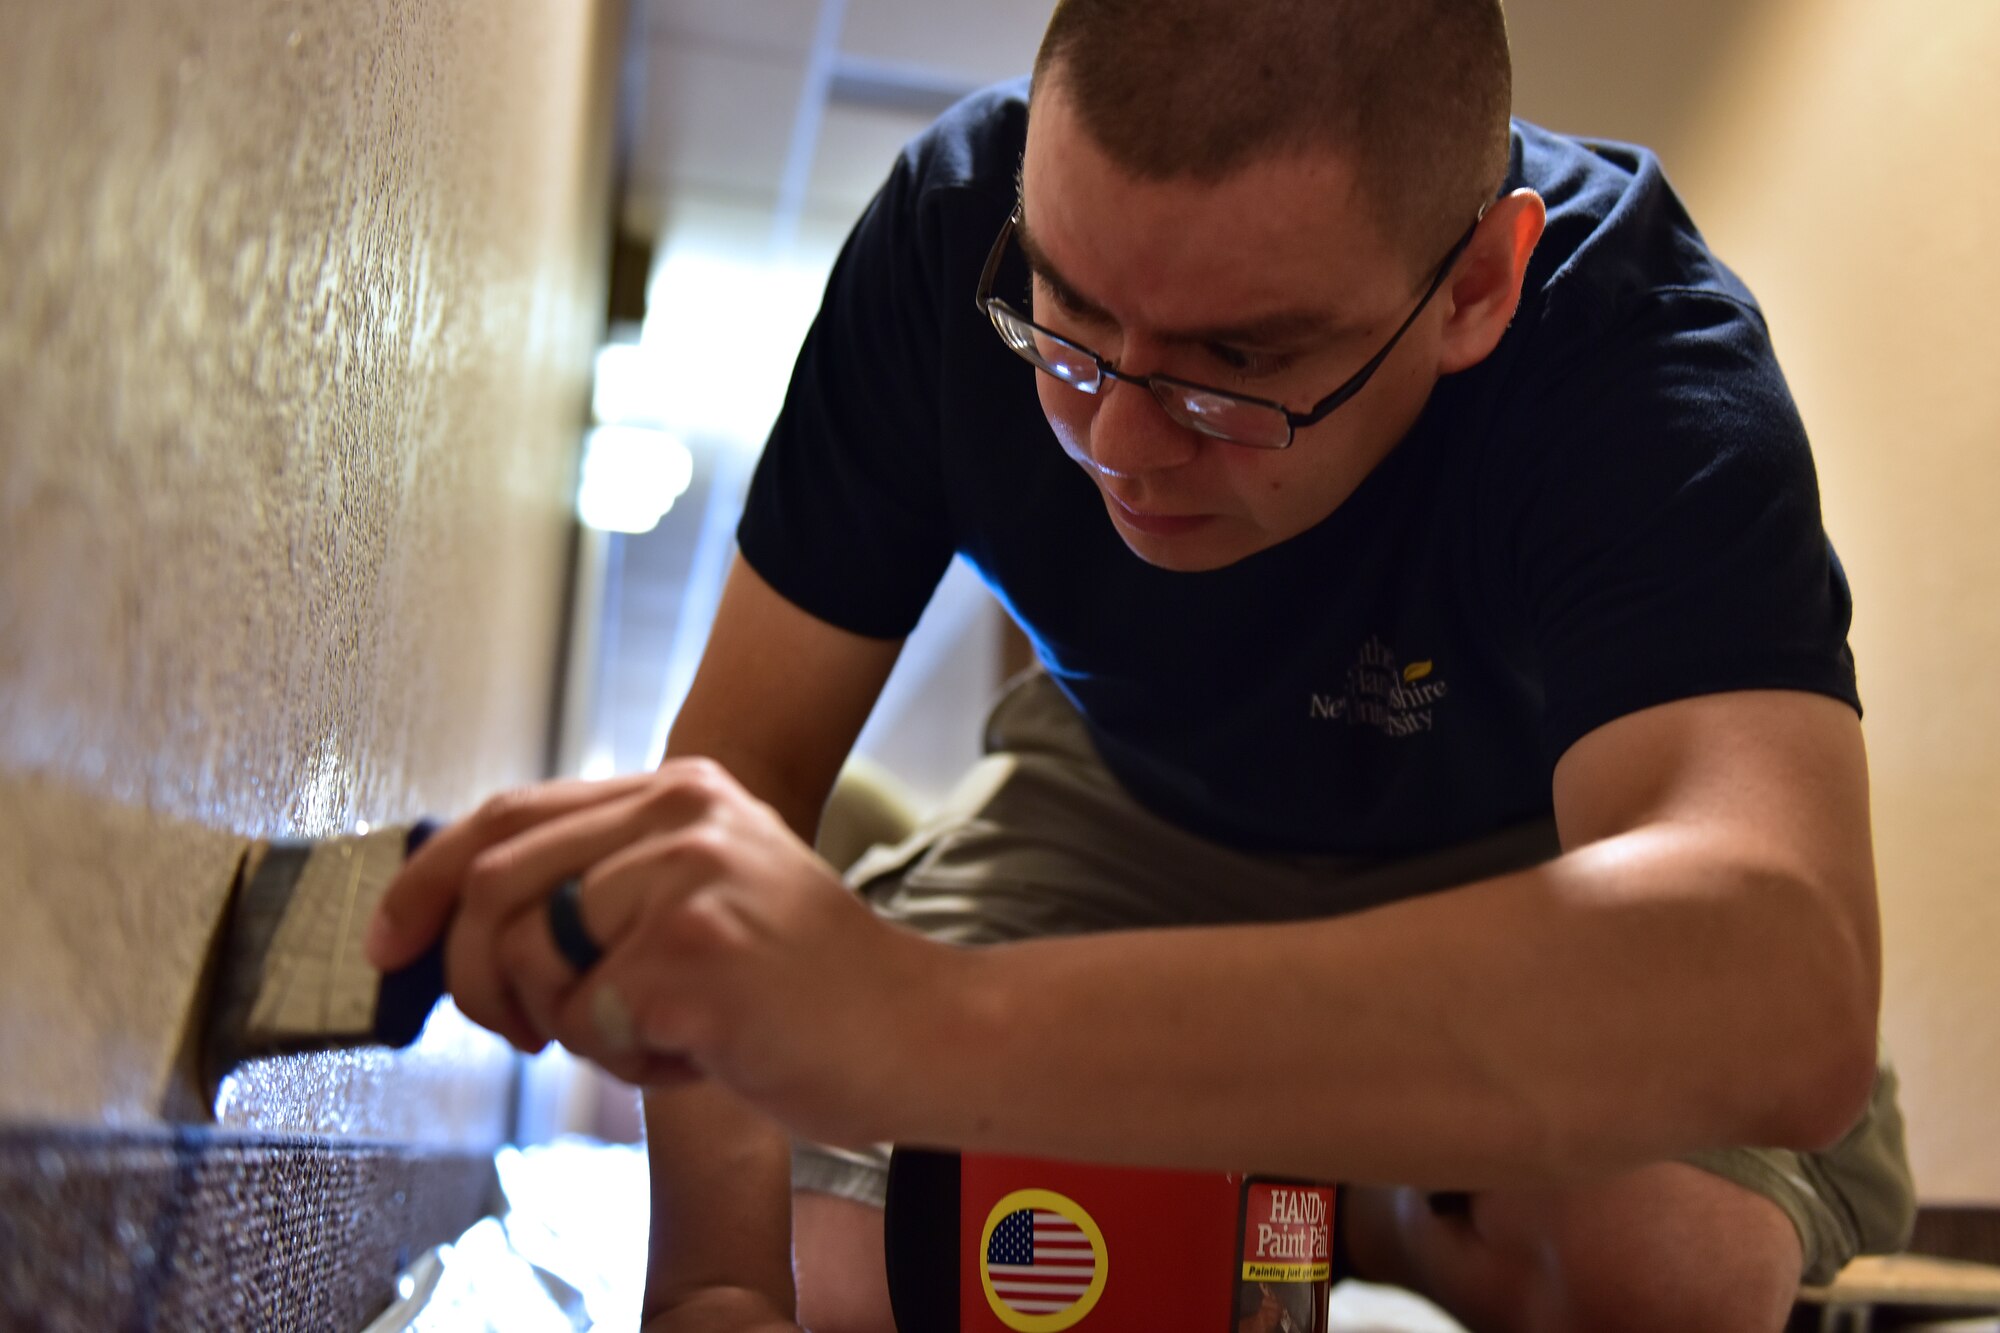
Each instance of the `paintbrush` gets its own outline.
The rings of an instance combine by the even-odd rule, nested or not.
[[[205,1106],[212,1107],[222,1079],[243,1060],[258,1056],[380,1045],[400,1048],[414,1042],[444,990],[442,940],[402,970],[382,975],[369,964],[362,947],[367,925],[391,878],[437,826],[425,822],[312,841],[259,841],[251,844],[240,862],[225,919],[205,970],[206,999],[187,1060]]]

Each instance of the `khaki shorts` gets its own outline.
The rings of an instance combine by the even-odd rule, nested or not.
[[[1047,677],[1036,672],[1015,683],[996,707],[986,729],[986,754],[939,811],[899,845],[870,849],[848,872],[849,883],[884,916],[939,940],[968,945],[1113,929],[1320,917],[1344,914],[1541,863],[1560,851],[1552,823],[1542,821],[1444,851],[1392,862],[1313,856],[1249,855],[1189,834],[1138,806],[1101,764],[1073,707]],[[1895,1252],[1907,1241],[1915,1210],[1893,1069],[1884,1053],[1870,1109],[1847,1137],[1827,1152],[1806,1154],[1778,1149],[1727,1149],[1694,1154],[1684,1160],[1773,1200],[1795,1223],[1804,1249],[1806,1282],[1824,1283],[1857,1253]],[[794,1148],[794,1186],[880,1206],[885,1198],[888,1144],[864,1153],[800,1142]]]

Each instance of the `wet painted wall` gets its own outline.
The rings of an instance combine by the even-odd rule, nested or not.
[[[1826,517],[1855,591],[1854,645],[1866,714],[1885,939],[1884,1029],[1901,1070],[1913,1168],[1927,1203],[2000,1203],[2000,1021],[2000,693],[1991,686],[2000,645],[2000,388],[1990,314],[2000,299],[2000,253],[1992,239],[2000,205],[2000,86],[1991,69],[2000,44],[2000,6],[1981,0],[1890,6],[1857,0],[1645,0],[1612,7],[1585,0],[1509,0],[1522,112],[1566,129],[1651,142],[1709,239],[1759,295],[1815,445]]]
[[[218,922],[236,840],[461,810],[491,790],[540,775],[551,708],[577,438],[602,307],[612,77],[623,8],[613,0],[145,0],[0,0],[0,922],[0,1120],[140,1124],[159,1113],[202,953]],[[230,1089],[222,1120],[237,1128],[418,1137],[452,1126],[491,1139],[506,1078],[494,1043],[457,1031],[415,1058],[335,1057],[259,1064]]]

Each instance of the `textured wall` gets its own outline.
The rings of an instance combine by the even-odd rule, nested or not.
[[[136,1121],[156,1103],[199,959],[222,905],[230,834],[321,833],[424,811],[454,812],[492,789],[538,775],[549,717],[574,452],[600,305],[616,0],[63,0],[0,0],[0,921],[0,1118]],[[243,1128],[405,1134],[413,1117],[393,1063],[377,1056],[269,1062],[233,1086],[224,1119]],[[493,1063],[453,1035],[429,1085],[448,1100],[453,1068]],[[487,1130],[500,1084],[481,1074]]]
[[[1939,0],[1914,8],[1856,0],[1654,0],[1611,8],[1587,0],[1510,0],[1523,110],[1569,129],[1595,130],[1654,142],[1708,237],[1759,293],[1815,443],[1827,519],[1857,594],[1854,633],[1871,759],[1886,955],[1885,1029],[1901,1068],[1914,1169],[1927,1202],[2000,1202],[2000,1021],[2000,696],[1991,683],[2000,652],[2000,501],[2000,391],[1990,313],[2000,301],[2000,253],[1992,242],[2000,210],[2000,85],[1991,72],[2000,43],[2000,7],[1987,0]]]

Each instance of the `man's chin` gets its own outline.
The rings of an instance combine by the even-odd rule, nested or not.
[[[1210,572],[1228,567],[1255,553],[1263,547],[1226,531],[1219,519],[1202,532],[1166,537],[1136,531],[1115,521],[1113,525],[1130,551],[1145,563],[1166,571],[1184,573]]]

